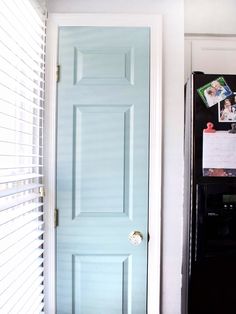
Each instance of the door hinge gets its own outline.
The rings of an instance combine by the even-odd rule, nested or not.
[[[55,228],[58,227],[59,223],[59,210],[56,208],[54,211],[54,226]]]
[[[40,187],[39,190],[40,197],[45,197],[45,188],[44,187]]]
[[[56,82],[58,83],[60,80],[60,65],[57,65],[56,76]]]

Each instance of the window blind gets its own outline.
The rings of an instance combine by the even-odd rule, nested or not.
[[[43,178],[42,174],[43,160],[43,126],[44,92],[45,26],[45,18],[30,0],[0,0],[0,7],[0,313],[13,313],[32,314],[43,313],[44,306],[43,249]]]

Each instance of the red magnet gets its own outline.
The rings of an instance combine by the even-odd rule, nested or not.
[[[213,128],[214,126],[214,124],[210,122],[207,123],[207,128],[203,130],[205,133],[214,133],[217,131]]]

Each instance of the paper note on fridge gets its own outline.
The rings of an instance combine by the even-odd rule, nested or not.
[[[236,134],[228,133],[228,131],[217,131],[214,133],[203,133],[203,176],[236,176]]]

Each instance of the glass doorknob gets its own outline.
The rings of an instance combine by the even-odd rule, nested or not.
[[[140,245],[143,240],[143,234],[139,231],[133,231],[129,234],[128,238],[131,244],[134,244],[132,245],[136,246]]]

